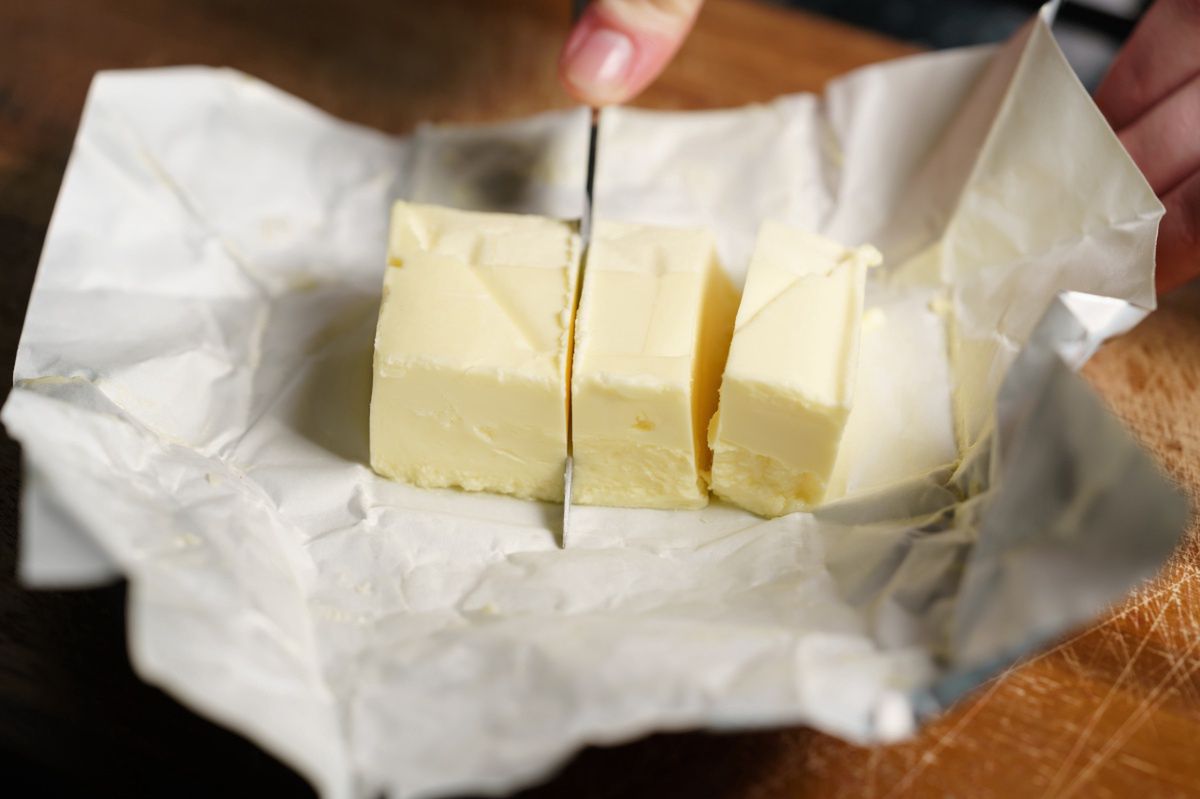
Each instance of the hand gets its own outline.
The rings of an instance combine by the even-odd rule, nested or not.
[[[577,22],[565,45],[559,60],[560,78],[573,97],[586,104],[596,106],[625,102],[639,93],[661,73],[680,46],[690,30],[703,0],[593,0]]]
[[[1117,57],[1096,94],[1096,102],[1166,208],[1158,238],[1156,283],[1160,292],[1168,291],[1200,275],[1200,0],[1160,0],[1151,7]]]

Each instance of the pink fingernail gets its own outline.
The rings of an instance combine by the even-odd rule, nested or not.
[[[565,77],[577,88],[601,95],[621,89],[626,78],[629,74],[634,61],[634,44],[629,37],[620,32],[605,28],[598,28],[589,32],[581,41],[569,43],[566,55],[568,62]]]

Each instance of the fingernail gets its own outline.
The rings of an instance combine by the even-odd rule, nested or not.
[[[607,93],[620,89],[633,64],[634,46],[632,40],[627,36],[611,29],[601,28],[592,31],[578,43],[572,42],[567,53],[568,64],[565,77],[576,87],[601,96]]]

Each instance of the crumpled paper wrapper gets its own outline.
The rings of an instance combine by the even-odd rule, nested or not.
[[[624,740],[656,729],[808,724],[858,742],[893,740],[1029,648],[1094,615],[1156,569],[1172,550],[1185,522],[1186,504],[1074,372],[1102,341],[1133,326],[1153,304],[1153,253],[1160,205],[1067,66],[1042,14],[1006,45],[914,57],[857,71],[831,84],[823,97],[793,95],[763,106],[702,114],[609,109],[601,119],[596,216],[713,228],[729,271],[741,281],[759,222],[773,217],[883,249],[888,264],[870,285],[857,399],[835,485],[840,499],[817,512],[766,521],[719,503],[695,514],[578,507],[561,548],[557,506],[448,491],[425,491],[376,478],[366,465],[370,364],[389,205],[394,198],[573,217],[581,211],[588,118],[584,109],[479,129],[426,128],[399,140],[338,121],[243,74],[198,68],[101,73],[93,84],[36,279],[4,421],[26,457],[20,572],[30,585],[88,585],[121,573],[130,581],[130,652],[137,672],[199,711],[256,739],[333,797],[509,790],[539,778],[585,743]]]

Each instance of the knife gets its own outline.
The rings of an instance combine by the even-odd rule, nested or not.
[[[591,108],[584,197],[580,226],[581,248],[581,260],[575,295],[575,307],[577,312],[581,297],[587,254],[591,236],[594,179],[596,161],[599,109]],[[567,455],[564,468],[564,488],[561,536],[561,546],[566,549],[572,499],[573,465],[572,438],[572,420],[570,410],[568,416],[568,436]],[[578,21],[587,4],[586,0],[575,0],[572,4],[574,22]],[[570,383],[567,387],[569,397],[572,389]],[[570,346],[574,345],[573,339]]]
[[[592,107],[591,112],[584,199],[580,223],[581,259],[575,294],[575,307],[577,313],[581,297],[588,250],[591,238],[593,197],[598,131],[599,110]],[[571,413],[568,411],[568,447],[564,470],[564,487],[561,546],[565,549],[567,540],[572,499],[573,464],[571,425]],[[568,393],[572,390],[569,384]]]

